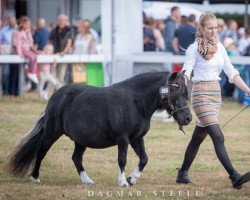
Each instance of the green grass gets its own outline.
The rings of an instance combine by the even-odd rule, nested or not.
[[[145,137],[145,143],[147,152],[149,157],[149,161],[141,177],[135,186],[126,189],[117,187],[117,176],[118,172],[117,157],[117,148],[115,147],[101,150],[87,149],[84,158],[84,165],[89,175],[96,183],[94,186],[86,186],[82,185],[71,160],[71,156],[73,152],[73,142],[66,137],[62,137],[54,144],[42,163],[40,174],[42,184],[33,184],[28,181],[27,176],[22,179],[13,177],[4,171],[4,165],[8,155],[19,140],[29,131],[40,114],[46,108],[46,103],[40,102],[35,94],[28,94],[23,99],[15,100],[6,99],[0,100],[0,199],[8,200],[25,199],[23,200],[36,199],[52,200],[61,199],[174,199],[250,199],[250,183],[246,184],[241,190],[236,190],[231,187],[231,183],[226,172],[216,157],[211,140],[208,137],[201,146],[200,150],[190,170],[190,176],[195,184],[189,185],[180,185],[175,183],[176,172],[176,168],[181,166],[186,146],[190,140],[195,120],[185,129],[186,135],[182,134],[175,123],[169,123],[157,121],[153,121],[149,132]],[[228,152],[234,166],[241,172],[245,172],[250,169],[250,108],[242,113],[223,129]],[[224,101],[219,121],[223,124],[244,107],[230,100]],[[131,148],[129,148],[126,170],[127,175],[131,173],[138,160]],[[91,193],[95,193],[93,197],[89,197]],[[196,192],[201,196],[197,197]]]

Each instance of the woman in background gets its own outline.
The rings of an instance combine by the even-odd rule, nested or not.
[[[96,52],[96,51],[94,48],[94,38],[90,31],[91,26],[89,21],[87,20],[81,20],[79,24],[78,25],[78,32],[79,32],[76,36],[74,40],[73,47],[73,54],[81,55],[84,54],[92,54]]]

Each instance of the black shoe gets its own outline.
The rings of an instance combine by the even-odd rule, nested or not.
[[[241,189],[242,185],[245,183],[249,182],[250,180],[250,172],[248,172],[243,175],[242,175],[236,171],[235,170],[231,176],[230,174],[230,177],[228,178],[230,178],[232,182],[232,186],[237,189]]]
[[[176,183],[181,183],[185,184],[192,183],[191,180],[188,175],[188,171],[180,171],[178,168],[178,175],[177,173]]]

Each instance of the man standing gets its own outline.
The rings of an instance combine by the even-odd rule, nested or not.
[[[50,35],[49,38],[50,43],[53,45],[54,49],[54,53],[57,53],[63,56],[68,53],[69,53],[70,50],[72,45],[73,35],[71,29],[68,25],[69,24],[67,15],[61,14],[58,18],[58,25],[52,30]],[[58,64],[56,68],[52,72],[58,79],[63,86],[64,84],[64,80],[68,64],[63,64]]]
[[[13,33],[16,28],[16,18],[13,16],[9,16],[8,19],[8,24],[2,28],[2,29],[0,32],[0,54],[4,55],[8,55],[11,54],[12,50],[12,37]],[[3,91],[3,95],[9,95],[9,82],[10,68],[10,64],[3,64],[2,77],[2,83]],[[15,69],[18,70],[18,69],[19,68]]]
[[[34,41],[34,44],[37,45],[37,49],[41,51],[43,50],[44,46],[48,43],[49,35],[50,34],[47,28],[46,29],[46,24],[45,19],[41,18],[37,21],[37,28],[35,32],[33,37]]]
[[[194,42],[196,33],[196,23],[195,16],[196,15],[192,14],[188,17],[188,21],[187,24],[181,25],[176,31],[175,36],[173,40],[173,46],[175,54],[185,55],[185,51],[189,46],[191,44]]]
[[[180,8],[176,6],[175,6],[171,8],[171,15],[166,19],[165,24],[166,26],[164,31],[163,32],[163,39],[164,37],[166,51],[169,52],[174,53],[173,45],[172,44],[176,29],[178,28],[181,18]]]

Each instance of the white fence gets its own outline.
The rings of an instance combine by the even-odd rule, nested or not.
[[[73,55],[69,54],[67,55],[61,56],[57,54],[53,54],[55,55],[38,55],[37,60],[38,63],[53,63],[55,59],[57,63],[85,63],[104,62],[105,60],[103,55],[102,54],[90,55],[92,54],[86,55]],[[0,61],[1,65],[3,63],[24,63],[28,62],[28,60],[20,57],[21,56],[15,55],[0,55]]]
[[[87,63],[106,62],[110,62],[111,58],[107,58],[103,55],[101,54],[93,55],[64,55],[63,57],[55,54],[56,55],[38,55],[38,63],[52,63],[55,58],[58,63]],[[185,56],[176,55],[172,55],[167,53],[155,52],[144,52],[146,53],[137,54],[133,54],[131,58],[132,62],[137,63],[183,63],[184,61]],[[17,55],[0,55],[0,64],[7,63],[23,63],[27,62],[27,60]],[[234,57],[230,57],[232,64],[250,64],[250,56],[236,56]]]
[[[67,55],[61,56],[56,54],[54,55],[38,55],[37,62],[40,63],[53,63],[55,59],[57,63],[103,63],[103,68],[105,85],[111,84],[113,77],[112,71],[110,68],[111,62],[111,58],[106,58],[103,54],[93,55]],[[167,53],[159,52],[145,52],[140,54],[134,54],[129,58],[131,62],[132,61],[134,69],[131,71],[134,71],[136,64],[143,64],[152,66],[159,64],[184,63],[185,56],[173,55]],[[22,64],[28,62],[28,60],[21,57],[17,55],[0,55],[0,64],[9,63],[17,63]],[[245,57],[239,56],[230,57],[232,64],[250,65],[250,56]],[[24,68],[20,67],[19,73],[20,79],[19,77],[20,83],[20,94],[22,94],[21,88],[23,84],[23,69]],[[120,79],[124,79],[122,76]]]

